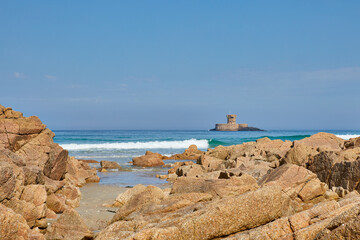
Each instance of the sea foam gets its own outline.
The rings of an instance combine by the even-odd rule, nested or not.
[[[345,140],[349,140],[351,138],[355,138],[360,137],[360,135],[347,134],[345,135],[336,135],[336,136]]]
[[[102,149],[184,149],[188,147],[193,144],[197,146],[198,148],[205,149],[209,147],[208,140],[204,139],[203,140],[191,139],[180,141],[161,141],[139,142],[133,142],[111,143],[107,143],[85,144],[61,144],[61,147],[68,150],[81,150]]]

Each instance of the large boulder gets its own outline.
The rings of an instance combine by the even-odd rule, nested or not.
[[[342,187],[350,191],[355,190],[360,190],[359,180],[360,178],[360,148],[353,148],[341,152],[337,151],[324,151],[315,156],[313,160],[309,161],[308,165],[308,169],[317,174],[318,178],[322,181],[328,184],[330,188],[335,187]]]
[[[132,192],[134,193],[118,210],[114,216],[111,221],[114,222],[121,220],[122,220],[130,214],[138,210],[146,205],[152,205],[160,202],[167,195],[160,188],[153,186],[147,186],[145,189],[141,188],[139,190]]]
[[[289,150],[281,161],[282,164],[286,163],[299,165],[300,166],[306,167],[306,165],[309,161],[311,158],[312,160],[314,156],[318,154],[318,151],[313,147],[309,146],[305,144],[302,144],[297,141],[295,141],[292,148]]]
[[[208,204],[207,206],[192,213],[183,216],[171,223],[167,222],[161,223],[152,228],[145,229],[137,233],[133,237],[134,239],[150,239],[154,238],[159,239],[211,239],[224,236],[241,231],[256,227],[272,221],[285,215],[289,214],[290,199],[282,191],[280,187],[266,187],[258,190],[249,192],[239,196],[225,198]],[[148,236],[146,238],[141,237]]]
[[[147,187],[141,184],[139,184],[131,188],[127,189],[126,191],[118,195],[115,200],[113,204],[113,206],[118,207],[120,207],[127,203],[131,198],[133,195],[140,194],[145,191]]]
[[[67,209],[55,222],[51,224],[47,231],[46,236],[47,239],[65,239],[78,240],[91,239],[93,238],[93,234],[86,225],[84,221],[76,211],[72,209]]]
[[[26,221],[20,214],[16,214],[12,209],[8,208],[1,204],[0,205],[0,239],[5,240],[25,240],[29,239],[34,240],[45,240],[45,236],[40,233],[38,228],[30,229]]]
[[[327,188],[326,184],[320,181],[315,174],[303,167],[295,165],[289,164],[285,164],[269,173],[259,180],[259,185],[264,186],[280,186],[287,195],[297,202],[302,204],[296,208],[303,208],[302,203],[310,203],[305,208],[309,207],[313,204],[325,199],[325,195]]]
[[[350,209],[342,213],[337,216],[330,222],[327,225],[320,233],[318,233],[315,239],[317,240],[334,239],[360,239],[360,204],[357,205]]]

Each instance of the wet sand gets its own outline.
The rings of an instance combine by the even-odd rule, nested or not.
[[[96,183],[91,183],[84,186],[80,188],[80,190],[82,195],[80,203],[80,206],[76,209],[81,216],[85,221],[86,225],[93,231],[96,232],[100,230],[105,228],[114,215],[117,208],[107,207],[105,205],[111,205],[116,198],[119,194],[124,192],[128,188],[118,186],[110,185],[104,185]]]

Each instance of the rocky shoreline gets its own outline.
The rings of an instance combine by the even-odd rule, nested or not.
[[[157,153],[147,152],[144,156],[133,158],[133,165],[146,167],[165,165],[166,159],[189,160],[172,164],[168,174],[159,176],[172,183],[170,188],[163,189],[153,186],[138,185],[128,189],[108,188],[110,196],[101,191],[84,187],[86,197],[80,205],[81,187],[88,183],[100,181],[94,168],[89,167],[88,163],[68,156],[68,152],[52,141],[54,134],[36,117],[25,117],[20,113],[0,105],[0,239],[145,239],[297,239],[360,239],[360,167],[360,138],[351,139],[346,141],[328,133],[319,133],[298,141],[271,140],[267,138],[228,147],[220,146],[205,152],[198,150],[196,146],[191,146],[183,153],[167,157]],[[119,168],[115,163],[103,162],[100,169]],[[96,198],[96,194],[102,194],[103,198]],[[98,223],[90,226],[98,218]],[[105,202],[112,198],[112,202]]]

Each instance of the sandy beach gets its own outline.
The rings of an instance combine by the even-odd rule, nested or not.
[[[86,185],[80,189],[81,193],[81,197],[80,206],[76,209],[77,211],[85,221],[90,230],[96,232],[106,227],[109,221],[114,215],[117,208],[107,207],[112,204],[112,203],[119,194],[125,191],[128,188],[111,185],[104,185],[96,183],[91,183]]]

